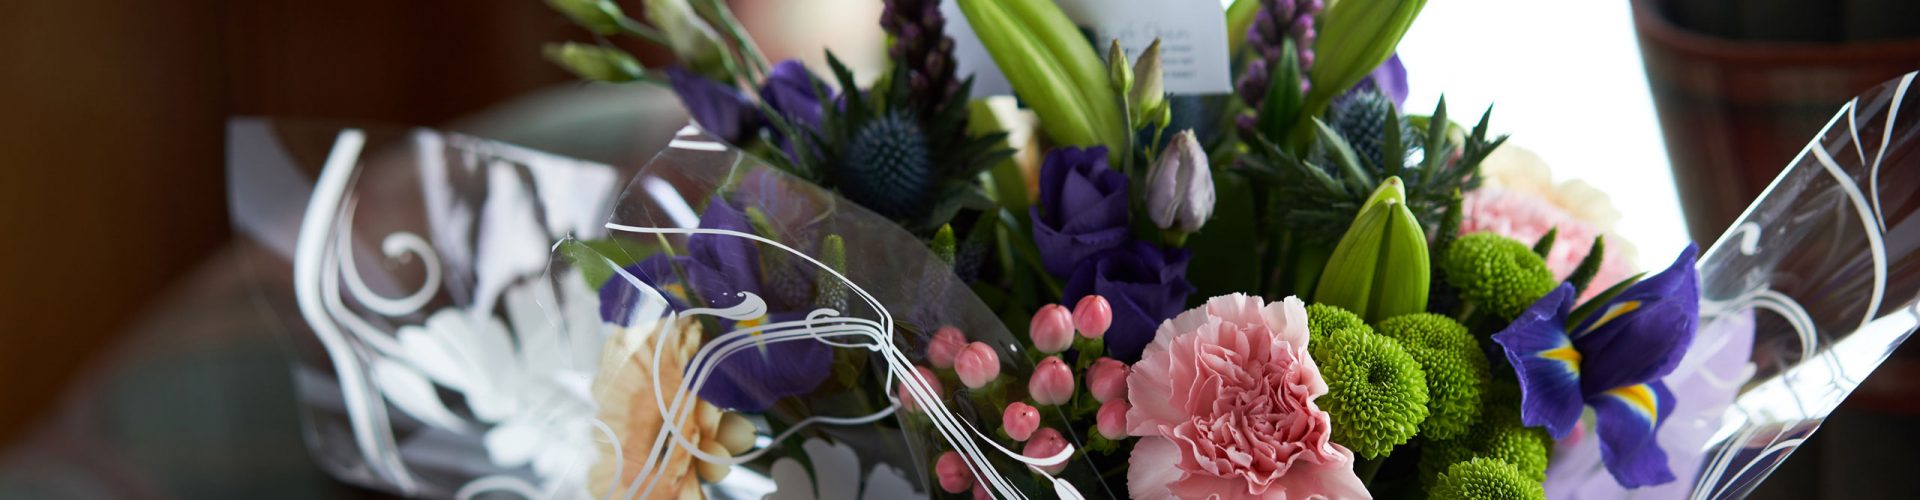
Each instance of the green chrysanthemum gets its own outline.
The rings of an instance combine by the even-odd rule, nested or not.
[[[843,162],[838,180],[840,189],[849,199],[889,217],[910,217],[926,208],[925,197],[932,181],[932,159],[929,154],[928,139],[910,115],[897,112],[874,119],[855,133]]]
[[[1340,307],[1321,303],[1310,304],[1305,308],[1308,320],[1309,339],[1309,346],[1313,346],[1319,343],[1330,333],[1352,328],[1359,329],[1372,334],[1373,330],[1357,315]]]
[[[1394,447],[1411,439],[1428,413],[1426,381],[1418,363],[1390,338],[1356,328],[1347,328],[1325,336],[1325,346],[1315,355],[1329,392],[1315,401],[1330,414],[1332,426],[1331,440],[1348,448],[1364,460],[1388,455]]]
[[[1429,416],[1421,425],[1421,435],[1431,439],[1452,439],[1465,435],[1480,418],[1484,390],[1490,379],[1488,361],[1477,340],[1459,323],[1447,317],[1433,314],[1418,313],[1393,317],[1381,321],[1376,331],[1397,341],[1420,365],[1426,377],[1429,400]]]
[[[1476,458],[1490,458],[1511,464],[1526,477],[1536,482],[1544,481],[1549,454],[1553,445],[1552,438],[1542,429],[1525,427],[1521,422],[1517,407],[1490,404],[1485,410],[1482,421],[1465,436],[1457,439],[1426,441],[1419,466],[1422,479],[1431,485],[1437,475],[1457,463]]]
[[[1430,498],[1441,500],[1467,499],[1474,500],[1518,500],[1545,499],[1545,492],[1540,482],[1528,480],[1514,465],[1499,460],[1486,458],[1477,458],[1453,464],[1445,473],[1441,474],[1429,494]]]
[[[1551,291],[1558,283],[1544,261],[1526,244],[1496,234],[1483,232],[1459,236],[1447,251],[1443,264],[1446,280],[1459,290],[1461,298],[1503,321],[1511,321],[1528,307]]]

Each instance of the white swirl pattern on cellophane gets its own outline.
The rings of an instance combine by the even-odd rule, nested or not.
[[[1757,363],[1780,364],[1772,376],[1746,385],[1724,415],[1718,433],[1708,441],[1708,452],[1699,477],[1695,479],[1691,497],[1700,499],[1736,497],[1747,492],[1803,442],[1824,417],[1920,323],[1920,303],[1903,304],[1897,311],[1881,316],[1887,296],[1889,268],[1886,215],[1881,204],[1881,170],[1899,125],[1900,111],[1916,73],[1910,73],[1866,96],[1888,97],[1876,150],[1861,141],[1859,115],[1862,98],[1849,100],[1742,217],[1700,261],[1703,279],[1716,267],[1748,268],[1743,275],[1730,278],[1744,280],[1745,289],[1720,300],[1702,297],[1702,325],[1725,315],[1763,310],[1778,315],[1787,327],[1798,356],[1781,360],[1754,359]],[[1821,321],[1795,298],[1770,287],[1782,255],[1816,243],[1833,243],[1832,253],[1864,252],[1871,266],[1870,285],[1857,325]],[[1856,220],[1865,249],[1841,249],[1838,242],[1804,242],[1766,246],[1768,230],[1806,222],[1790,219],[1804,214],[1762,211],[1768,204],[1791,204],[1804,197],[1833,194],[1826,191],[1809,191],[1805,184],[1817,175],[1807,171],[1816,168],[1831,181],[1844,208],[1836,209]],[[1825,140],[1843,120],[1857,164],[1851,168],[1835,158]],[[1867,178],[1865,191],[1854,177],[1861,173]]]

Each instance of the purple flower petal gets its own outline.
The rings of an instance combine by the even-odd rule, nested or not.
[[[1104,337],[1109,356],[1127,363],[1135,362],[1152,338],[1159,324],[1180,312],[1193,288],[1184,277],[1190,253],[1183,249],[1161,249],[1151,244],[1135,240],[1080,262],[1064,286],[1063,303],[1069,305],[1088,295],[1097,294],[1106,298],[1114,311],[1113,322]]]
[[[718,360],[711,374],[699,391],[700,398],[722,408],[744,412],[764,412],[780,399],[810,392],[829,376],[833,355],[831,346],[811,339],[777,342],[758,342]],[[799,314],[774,315],[774,321],[789,321],[804,317]]]
[[[1509,361],[1515,368],[1522,391],[1522,422],[1530,426],[1545,426],[1556,439],[1565,437],[1578,421],[1584,405],[1581,390],[1581,355],[1567,337],[1564,326],[1571,307],[1574,293],[1571,285],[1562,284],[1523,313],[1505,329],[1491,338],[1503,347]]]
[[[1108,168],[1105,147],[1087,148],[1057,148],[1049,152],[1042,167],[1040,183],[1040,202],[1030,210],[1034,238],[1044,269],[1056,276],[1067,276],[1081,262],[1094,255],[1120,246],[1130,240],[1128,184],[1125,175]]]
[[[1621,486],[1629,488],[1661,484],[1675,479],[1668,465],[1667,457],[1656,439],[1657,430],[1671,413],[1675,403],[1674,396],[1662,382],[1655,382],[1626,386],[1606,391],[1589,398],[1588,403],[1595,407],[1596,421],[1595,430],[1600,442],[1602,461]]]
[[[1684,356],[1695,335],[1698,318],[1698,294],[1696,273],[1693,266],[1697,248],[1690,245],[1666,270],[1634,285],[1601,307],[1573,333],[1575,346],[1584,358],[1582,388],[1588,394],[1659,379],[1672,371]]]
[[[708,79],[676,66],[666,69],[672,87],[691,117],[704,129],[726,142],[737,145],[758,131],[761,124],[760,114],[744,93],[728,85]]]

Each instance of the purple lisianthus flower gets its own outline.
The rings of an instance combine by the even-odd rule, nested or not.
[[[1407,70],[1396,52],[1346,93],[1349,94],[1377,90],[1392,101],[1397,108],[1403,106],[1410,93],[1407,77]]]
[[[1091,256],[1120,246],[1130,239],[1128,181],[1125,175],[1108,168],[1106,147],[1097,146],[1090,148],[1054,148],[1045,158],[1040,175],[1039,204],[1029,209],[1033,235],[1044,269],[1056,276],[1066,276],[1074,271],[1076,265]]]
[[[698,234],[688,236],[684,255],[655,255],[626,268],[603,285],[600,291],[602,320],[626,327],[647,316],[695,307],[724,308],[740,304],[748,294],[760,295],[762,286],[758,248],[752,240],[728,235]],[[763,343],[718,360],[712,375],[698,393],[701,398],[723,408],[751,412],[763,411],[780,399],[810,392],[828,376],[833,357],[831,347],[814,340]],[[746,215],[719,197],[714,197],[701,217],[700,228],[753,233]],[[797,319],[804,315],[796,312],[776,312],[766,317],[744,321],[721,320],[718,325],[722,333],[760,323]],[[667,301],[666,307],[651,299],[653,290]]]
[[[806,140],[804,132],[818,130],[823,121],[822,92],[831,92],[823,83],[813,76],[803,63],[789,59],[776,64],[759,90],[760,99],[770,109],[803,135],[799,140]],[[774,141],[794,163],[804,163],[794,145],[795,140],[776,128]],[[823,97],[833,98],[830,94]]]
[[[1656,438],[1659,428],[1675,411],[1675,396],[1662,379],[1676,369],[1694,338],[1699,314],[1697,275],[1692,267],[1698,249],[1691,244],[1668,269],[1630,287],[1598,308],[1576,328],[1568,330],[1567,316],[1574,299],[1573,288],[1565,283],[1543,298],[1492,339],[1503,348],[1520,381],[1522,392],[1522,421],[1530,426],[1545,426],[1557,440],[1570,434],[1585,405],[1594,407],[1602,460],[1619,485],[1630,488],[1662,484],[1675,480],[1666,455]]]
[[[666,69],[672,87],[691,117],[703,128],[728,144],[738,144],[757,133],[764,120],[761,114],[745,94],[733,86],[712,80],[675,65]]]
[[[1193,287],[1184,279],[1190,253],[1182,248],[1163,249],[1146,242],[1135,240],[1094,256],[1078,265],[1064,286],[1063,303],[1070,306],[1087,296],[1098,294],[1108,300],[1113,312],[1112,323],[1104,337],[1109,356],[1126,363],[1133,363],[1139,359],[1146,345],[1150,343],[1159,324],[1181,312]]]

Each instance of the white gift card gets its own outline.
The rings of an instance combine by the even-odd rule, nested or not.
[[[1104,58],[1109,40],[1118,39],[1129,57],[1136,57],[1156,39],[1160,39],[1164,84],[1167,91],[1174,94],[1215,94],[1231,92],[1232,87],[1224,10],[1219,0],[1056,0],[1070,19],[1091,32],[1096,52]],[[973,90],[975,96],[1011,94],[1011,87],[967,22],[956,0],[945,0],[940,7],[947,21],[948,35],[954,39],[956,64],[961,76],[972,75],[975,79]]]

